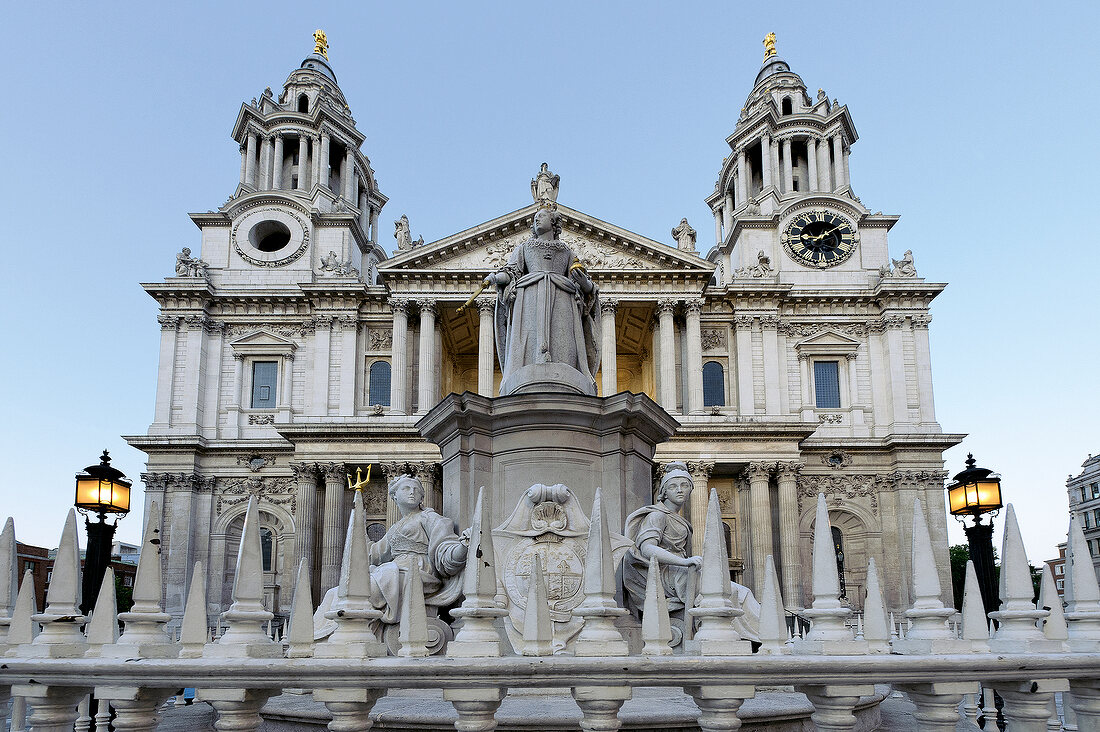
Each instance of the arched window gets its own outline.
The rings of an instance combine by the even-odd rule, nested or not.
[[[703,405],[707,407],[714,406],[725,406],[724,381],[724,370],[720,363],[712,361],[703,365]]]
[[[843,536],[841,528],[833,526],[831,530],[836,557],[836,561],[840,584],[840,591],[839,598],[846,598],[846,586],[844,570],[845,568],[845,563],[843,543]]]
[[[260,532],[262,567],[262,571],[267,572],[274,571],[274,534],[270,528],[262,527]]]
[[[300,94],[298,98],[297,111],[301,113],[308,113],[309,100],[308,95],[304,94]]]
[[[791,115],[793,112],[793,105],[792,101],[790,97],[784,97],[782,101],[782,115]]]
[[[391,376],[391,367],[388,361],[377,361],[371,365],[369,372],[368,405],[375,405],[390,406]]]

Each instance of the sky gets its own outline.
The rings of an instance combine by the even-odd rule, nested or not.
[[[307,3],[11,3],[5,8],[0,55],[7,70],[0,128],[4,146],[0,193],[4,214],[0,330],[7,345],[0,360],[6,480],[0,513],[14,516],[20,541],[54,547],[73,494],[73,475],[109,449],[116,465],[137,483],[133,504],[140,507],[144,456],[120,437],[144,433],[152,420],[159,340],[156,304],[138,285],[171,275],[176,253],[186,246],[198,251],[199,233],[185,214],[218,208],[238,183],[239,151],[229,135],[241,103],[280,85],[311,49],[314,28],[328,32],[331,62],[365,140],[363,148],[389,201],[381,216],[383,246],[392,247],[387,223],[407,213],[414,233],[429,242],[529,204],[529,181],[544,160],[562,177],[560,202],[661,242],[685,215],[708,243],[713,220],[703,200],[712,190],[732,131],[762,60],[764,34],[775,31],[780,54],[813,92],[819,87],[848,106],[859,135],[850,157],[852,187],[870,210],[902,215],[889,237],[892,257],[911,249],[921,277],[950,285],[933,303],[931,337],[937,417],[944,430],[969,436],[945,455],[947,471],[961,471],[967,452],[1001,474],[1003,495],[1016,506],[1031,562],[1054,557],[1068,520],[1065,481],[1100,446],[1097,324],[1096,195],[1100,157],[1097,137],[1100,4],[1089,2],[759,3],[635,2]],[[142,522],[136,512],[120,523],[119,539],[138,542]],[[965,541],[957,523],[950,520],[950,543]]]

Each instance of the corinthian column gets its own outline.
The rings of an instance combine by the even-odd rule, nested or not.
[[[255,188],[256,184],[257,143],[257,137],[256,133],[250,132],[247,137],[246,183]]]
[[[769,480],[774,463],[764,462],[752,462],[747,466],[746,473],[750,486],[752,566],[753,570],[752,589],[758,597],[762,595],[765,563],[766,556],[773,553],[773,548]]]
[[[781,141],[783,158],[782,166],[783,172],[783,184],[785,193],[789,193],[793,191],[793,170],[792,147],[792,141],[790,137],[784,137]]]
[[[808,178],[807,185],[808,190],[814,192],[820,190],[818,175],[817,154],[817,142],[815,137],[808,137],[806,141],[807,149]]]
[[[601,311],[601,328],[602,342],[601,346],[602,396],[608,396],[617,393],[617,355],[615,315],[617,307],[617,301],[608,299],[600,301]]]
[[[685,331],[687,364],[685,369],[687,378],[687,391],[685,409],[685,413],[694,413],[703,409],[702,355],[701,332],[701,313],[703,302],[702,298],[689,300],[685,304],[685,312],[686,326]]]
[[[477,390],[478,394],[489,397],[493,396],[494,366],[494,346],[495,342],[494,321],[494,314],[496,303],[496,298],[490,299],[480,299],[476,301],[479,312],[478,361],[478,381]]]
[[[274,137],[274,153],[272,165],[272,189],[279,190],[282,186],[282,172],[284,156],[284,141],[282,133],[276,133]]]
[[[833,185],[834,191],[839,190],[845,185],[843,177],[843,155],[842,151],[843,145],[841,134],[838,132],[833,136],[831,140],[833,156],[832,164],[833,176]]]
[[[419,300],[420,320],[418,380],[418,398],[417,413],[426,413],[435,403],[437,396],[434,392],[433,387],[436,367],[435,362],[435,339],[437,308],[435,302],[430,300]]]
[[[393,313],[391,356],[391,410],[400,414],[404,414],[408,412],[407,397],[407,347],[408,325],[408,301],[401,298],[390,298],[389,303]]]
[[[659,320],[660,354],[661,359],[660,368],[660,387],[659,391],[661,406],[670,412],[676,410],[675,340],[673,316],[676,305],[675,300],[660,300],[656,308]]]
[[[805,464],[800,462],[778,462],[777,469],[782,578],[783,597],[788,608],[801,609],[803,606],[801,594],[801,581],[802,571],[799,556],[799,548],[797,486],[798,474]]]
[[[315,555],[316,513],[318,469],[317,465],[312,463],[295,463],[290,466],[294,473],[296,485],[296,496],[295,515],[297,552],[299,560],[305,560],[313,595],[312,600],[316,606],[320,588],[314,578]]]
[[[319,166],[319,178],[321,187],[329,188],[330,167],[329,163],[330,159],[330,136],[326,129],[321,132],[321,138],[320,153],[317,158],[317,163]]]
[[[689,507],[691,524],[693,528],[691,554],[699,556],[703,553],[704,530],[709,499],[709,488],[708,483],[715,464],[713,461],[690,461],[688,467],[692,478],[693,484]]]
[[[346,527],[342,528],[343,494],[347,475],[344,465],[330,462],[322,467],[325,486],[320,590],[322,594],[339,582],[341,556]]]
[[[773,184],[772,179],[773,172],[772,167],[772,157],[771,152],[772,142],[770,136],[766,134],[761,139],[762,189],[766,189]]]
[[[737,152],[737,206],[742,206],[748,201],[749,180],[746,156],[744,148],[739,148]]]
[[[296,189],[302,192],[308,188],[308,182],[306,178],[308,153],[308,137],[303,133],[299,133],[299,149],[297,171],[298,173]]]

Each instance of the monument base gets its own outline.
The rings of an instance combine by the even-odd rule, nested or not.
[[[602,487],[605,514],[611,531],[620,531],[629,512],[652,503],[652,460],[656,445],[670,438],[679,423],[646,395],[627,392],[605,397],[555,392],[526,393],[493,398],[467,392],[448,395],[417,423],[417,429],[429,441],[439,446],[442,454],[443,513],[461,526],[470,525],[479,486],[485,486],[491,494],[491,524],[496,527],[507,517],[525,491],[534,484],[565,484],[576,494],[586,512],[590,511],[596,487]]]

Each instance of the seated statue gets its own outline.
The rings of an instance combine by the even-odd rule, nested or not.
[[[669,611],[673,612],[694,606],[698,574],[703,562],[701,556],[689,556],[692,540],[692,526],[679,512],[688,499],[694,486],[685,464],[671,463],[663,476],[657,494],[657,503],[639,509],[627,517],[624,535],[634,544],[624,557],[622,576],[629,606],[638,613],[644,605],[649,560],[657,558]],[[759,642],[759,626],[760,604],[748,588],[731,581],[733,593],[744,614],[734,620],[734,626],[743,639]]]
[[[456,536],[454,522],[423,506],[425,491],[418,478],[406,475],[398,478],[389,485],[388,492],[400,514],[400,519],[392,525],[381,539],[371,545],[369,553],[372,584],[371,603],[383,613],[380,619],[381,626],[392,626],[399,623],[405,580],[404,574],[414,563],[419,565],[429,619],[433,618],[440,607],[452,606],[462,595],[462,580],[468,549],[468,535]],[[336,629],[336,622],[323,617],[336,599],[337,588],[331,588],[325,595],[314,616],[314,639],[326,638]]]

